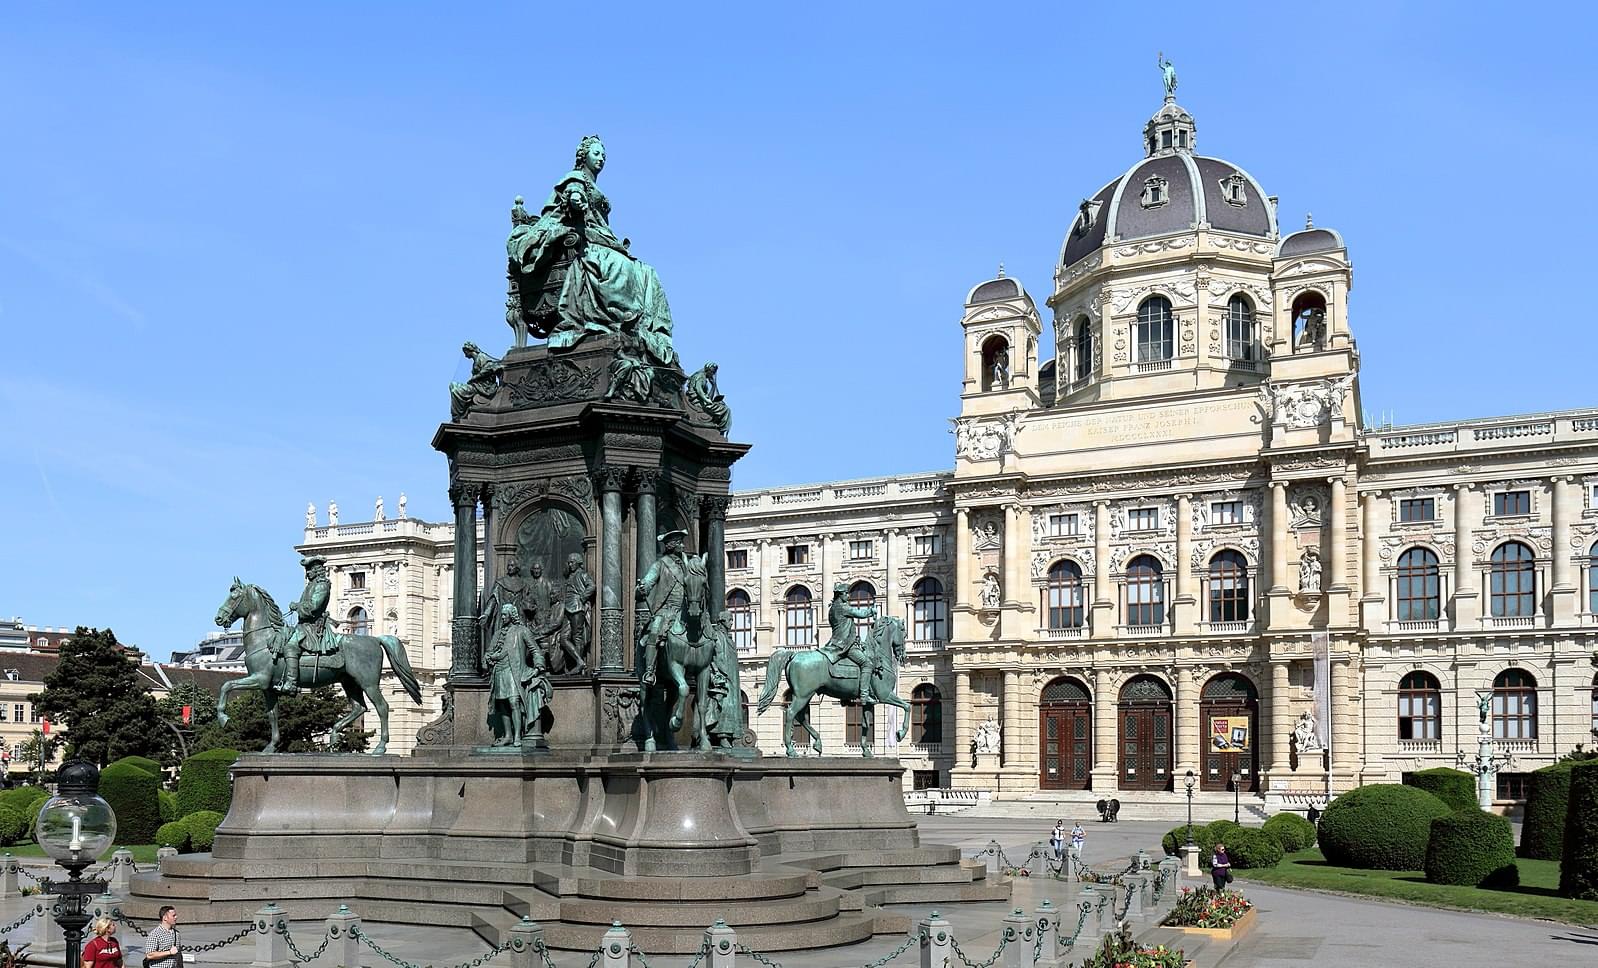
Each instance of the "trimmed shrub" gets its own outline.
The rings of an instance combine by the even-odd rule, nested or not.
[[[1336,798],[1327,808],[1320,821],[1319,842],[1327,861],[1333,865],[1366,869],[1395,870],[1420,870],[1424,866],[1432,821],[1453,812],[1438,797],[1418,788],[1396,784],[1375,784],[1357,788]]]
[[[1232,821],[1219,820],[1206,824],[1193,824],[1193,840],[1199,851],[1200,866],[1209,869],[1214,846],[1218,839],[1228,843],[1234,831],[1243,829]],[[1167,854],[1180,856],[1182,847],[1187,841],[1187,825],[1183,824],[1170,830],[1162,838],[1162,847]]]
[[[112,765],[121,764],[128,764],[136,766],[156,777],[159,784],[163,777],[163,771],[161,765],[156,761],[150,758],[141,756],[126,756],[114,761]]]
[[[33,815],[9,804],[0,804],[0,845],[11,846],[27,840],[31,834]]]
[[[180,819],[178,812],[178,803],[176,793],[162,789],[157,791],[159,814],[163,824]]]
[[[1404,784],[1431,793],[1454,810],[1478,810],[1479,806],[1476,791],[1476,778],[1471,774],[1451,768],[1439,767],[1413,772],[1405,776]]]
[[[182,820],[164,823],[158,828],[154,842],[158,846],[170,846],[176,848],[180,853],[189,852],[191,848],[188,824]]]
[[[1424,868],[1427,880],[1434,883],[1477,887],[1510,888],[1519,884],[1511,822],[1505,818],[1476,809],[1457,811],[1450,815],[1432,821]]]
[[[100,775],[100,794],[111,806],[117,819],[117,844],[146,844],[152,841],[160,824],[160,814],[157,794],[158,786],[156,777],[135,764],[120,762],[109,765]]]
[[[1562,896],[1579,899],[1598,900],[1598,762],[1577,763],[1571,772],[1559,891]]]
[[[1261,829],[1277,841],[1284,852],[1294,852],[1315,846],[1317,833],[1315,825],[1297,813],[1283,812],[1274,815],[1265,821]]]
[[[181,821],[187,829],[192,849],[197,852],[209,852],[213,847],[216,827],[224,820],[224,815],[215,811],[200,811],[186,817]]]
[[[178,815],[182,818],[201,811],[214,811],[225,815],[230,805],[232,792],[229,771],[240,754],[236,750],[218,748],[198,753],[183,762],[178,783]]]
[[[1563,761],[1531,772],[1527,801],[1524,814],[1519,854],[1523,857],[1559,861],[1562,857],[1570,790],[1571,771],[1578,764],[1573,761]]]
[[[0,804],[14,806],[25,811],[31,811],[36,814],[38,805],[52,794],[43,787],[30,785],[11,789],[0,794]]]
[[[1282,846],[1276,838],[1262,829],[1240,827],[1224,834],[1220,839],[1226,845],[1229,858],[1235,868],[1267,868],[1276,866],[1283,859],[1284,853]]]

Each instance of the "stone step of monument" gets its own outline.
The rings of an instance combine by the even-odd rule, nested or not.
[[[844,868],[823,873],[822,882],[835,887],[850,889],[864,887],[912,883],[923,884],[937,883],[946,884],[964,884],[985,879],[987,872],[984,866],[969,867],[946,864],[934,866],[907,868]]]
[[[631,927],[679,926],[703,921],[707,926],[719,917],[736,924],[759,925],[824,921],[839,915],[842,892],[830,887],[824,887],[800,896],[774,900],[636,903],[617,904],[613,901],[592,899],[562,899],[559,905],[559,917],[562,922],[607,926],[615,919]]]
[[[798,897],[817,884],[815,874],[788,868],[761,870],[734,878],[714,877],[639,877],[594,870],[590,868],[580,869],[575,875],[559,876],[545,868],[535,868],[532,873],[532,884],[541,890],[564,897],[572,896],[621,902],[632,901],[658,902],[663,900],[690,901],[701,899],[744,900],[774,899]]]
[[[848,867],[916,867],[957,864],[961,856],[958,848],[940,845],[936,846],[855,850],[844,852],[787,853],[772,859],[776,862],[824,871]]]
[[[909,929],[909,919],[901,915],[873,912],[845,913],[825,921],[784,924],[741,925],[728,920],[736,931],[739,944],[767,954],[852,944],[867,940],[875,933],[902,933]],[[703,935],[683,931],[682,927],[629,927],[633,941],[646,956],[658,954],[694,954],[699,948]],[[552,924],[545,927],[545,942],[553,950],[591,952],[597,949],[608,926],[591,926]]]
[[[980,881],[962,885],[953,885],[929,883],[919,884],[897,884],[865,889],[861,892],[868,904],[878,906],[891,904],[930,903],[942,904],[966,902],[1007,901],[1011,898],[1011,886],[1007,883]]]

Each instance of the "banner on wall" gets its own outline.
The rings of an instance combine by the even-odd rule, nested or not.
[[[1246,715],[1238,716],[1222,716],[1212,717],[1210,721],[1210,747],[1212,751],[1246,753],[1251,749],[1250,717]]]

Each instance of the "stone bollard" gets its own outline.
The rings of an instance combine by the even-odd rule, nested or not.
[[[294,963],[289,956],[286,937],[281,928],[287,925],[285,914],[275,903],[269,903],[254,914],[255,956],[252,962],[252,968],[291,968]]]
[[[1035,949],[1037,934],[1031,917],[1018,907],[1003,919],[1003,937],[1007,940],[1000,957],[1003,968],[1030,968],[1033,962],[1033,953]]]
[[[1088,913],[1083,921],[1079,938],[1092,938],[1097,936],[1097,917],[1098,903],[1100,899],[1100,885],[1089,883],[1083,885],[1080,895],[1076,899],[1078,903],[1077,916],[1080,917],[1080,904],[1085,903],[1089,905]],[[1071,931],[1076,931],[1075,921],[1068,925]]]
[[[113,853],[112,867],[108,881],[107,893],[126,898],[129,894],[130,882],[134,862],[131,851],[126,848],[119,848]]]
[[[361,964],[361,945],[358,934],[362,923],[360,918],[345,905],[341,904],[336,913],[327,919],[326,926],[327,934],[331,939],[328,952],[341,968],[358,968]]]
[[[933,910],[928,917],[919,923],[920,952],[920,968],[945,968],[955,957],[952,946],[952,938],[949,921],[943,919],[939,911]]]
[[[56,919],[59,909],[60,898],[56,895],[42,893],[35,896],[35,900],[42,906],[42,910],[34,919],[35,928],[29,954],[34,955],[51,955],[65,958],[65,938],[61,927]]]
[[[1055,908],[1050,900],[1044,898],[1034,913],[1034,927],[1038,934],[1038,957],[1035,963],[1039,968],[1060,968],[1061,964],[1058,948],[1058,938],[1061,918],[1059,909]]]
[[[1145,876],[1141,874],[1127,874],[1123,880],[1123,884],[1127,894],[1125,918],[1141,920],[1144,916],[1144,904],[1147,881]]]
[[[1137,852],[1136,856],[1137,862],[1137,871],[1149,870],[1151,864],[1148,853],[1145,849],[1141,848]]]
[[[1003,866],[1000,859],[1002,848],[996,840],[990,840],[988,847],[988,855],[989,877],[996,877],[1002,873]]]
[[[1184,857],[1184,876],[1190,878],[1199,878],[1201,874],[1199,863],[1199,848],[1195,845],[1185,845],[1182,849]]]
[[[539,968],[542,964],[544,939],[542,927],[524,915],[509,932],[511,963],[512,968]]]
[[[116,909],[120,899],[108,890],[95,897],[89,907],[91,919],[102,917],[113,917],[113,913]]]
[[[718,918],[714,924],[706,930],[704,940],[708,958],[709,968],[734,968],[737,954],[737,939],[735,931],[727,925],[723,919]]]
[[[1115,930],[1114,917],[1114,908],[1116,904],[1116,895],[1117,891],[1114,884],[1104,885],[1109,889],[1098,894],[1095,900],[1096,932],[1101,937],[1110,934]]]
[[[163,846],[157,849],[156,855],[158,863],[166,858],[179,856],[177,848],[170,846]]]
[[[604,968],[630,968],[632,941],[630,933],[619,921],[613,921],[611,928],[607,930],[601,941],[602,961]]]
[[[0,898],[7,898],[20,896],[19,875],[19,867],[15,858],[8,851],[0,860]]]

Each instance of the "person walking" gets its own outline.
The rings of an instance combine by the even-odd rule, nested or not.
[[[1223,843],[1217,843],[1214,848],[1211,868],[1212,880],[1217,891],[1222,891],[1233,878],[1231,871],[1232,865],[1225,847]]]
[[[164,905],[159,909],[159,924],[151,929],[145,940],[144,968],[179,968],[183,961],[179,948],[178,935],[176,926],[178,918],[176,908],[171,905]]]
[[[1065,848],[1065,835],[1063,825],[1063,820],[1057,820],[1049,839],[1049,844],[1053,859],[1057,865],[1063,860]]]
[[[1085,831],[1079,820],[1075,820],[1070,837],[1070,849],[1076,863],[1080,865],[1085,844]]]
[[[123,959],[121,947],[115,936],[116,924],[108,918],[103,916],[93,920],[89,928],[93,936],[83,948],[81,958],[82,968],[123,968]]]

